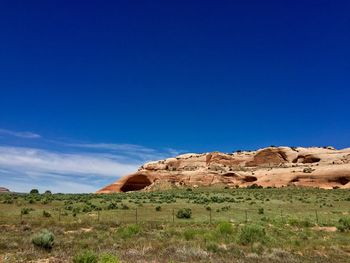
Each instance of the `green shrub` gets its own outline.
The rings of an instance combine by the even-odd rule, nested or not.
[[[51,213],[47,212],[48,211],[43,210],[43,217],[48,217],[46,218],[51,217]]]
[[[87,250],[76,255],[73,259],[73,263],[96,263],[98,262],[98,258],[96,254],[93,251]]]
[[[180,219],[187,219],[191,218],[192,214],[192,212],[190,208],[181,208],[183,209],[179,209],[177,212],[176,217]]]
[[[265,243],[267,238],[265,230],[263,227],[258,225],[253,224],[251,225],[246,225],[241,228],[238,237],[238,243],[242,244],[243,245],[251,244],[255,242],[258,242]]]
[[[210,242],[206,245],[206,249],[210,252],[216,253],[219,252],[220,249],[217,243],[214,242]]]
[[[301,220],[293,218],[291,220],[290,218],[288,222],[291,226],[300,227],[311,227],[315,225],[308,220],[309,219],[303,219]]]
[[[258,210],[258,214],[264,214],[264,208],[259,208]]]
[[[312,167],[308,167],[303,169],[303,173],[312,173],[315,169],[310,168]]]
[[[34,245],[48,250],[52,248],[54,244],[54,236],[51,232],[46,229],[43,229],[42,231],[36,234],[32,237],[32,242]]]
[[[39,193],[38,189],[32,189],[30,192],[30,194],[39,194]]]
[[[23,215],[28,214],[35,209],[30,208],[27,208],[25,207],[21,209],[21,214]]]
[[[196,234],[197,233],[195,229],[189,228],[190,229],[185,229],[184,233],[182,234],[184,234],[184,238],[187,240],[189,240],[193,239]]]
[[[220,222],[217,226],[217,232],[224,235],[229,235],[233,233],[233,228],[231,223],[227,222]]]
[[[130,207],[125,204],[121,204],[121,209],[126,210],[130,209],[128,208]]]
[[[156,207],[155,208],[156,211],[161,211],[161,206],[158,206]]]
[[[350,217],[344,217],[340,218],[338,222],[337,229],[342,232],[349,231],[350,231]]]
[[[118,232],[118,233],[122,239],[123,237],[124,239],[129,238],[136,235],[140,233],[142,229],[141,228],[139,225],[130,225],[124,228],[120,228]]]
[[[108,210],[118,209],[118,205],[117,204],[112,202],[113,203],[109,203],[107,207]]]
[[[102,254],[99,258],[98,263],[118,263],[120,262],[118,258],[116,256],[109,254]]]

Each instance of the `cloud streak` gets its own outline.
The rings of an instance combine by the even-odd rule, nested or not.
[[[8,135],[21,138],[30,139],[36,139],[41,138],[41,135],[31,132],[25,131],[21,132],[8,130],[6,129],[0,129],[0,134]]]
[[[179,154],[179,152],[173,149],[155,149],[139,145],[132,144],[98,143],[54,140],[56,139],[43,138],[41,135],[31,132],[21,132],[4,129],[0,129],[0,186],[6,187],[13,191],[26,192],[33,188],[37,188],[42,191],[49,189],[54,192],[72,192],[76,193],[83,192],[94,192],[100,188],[116,180],[120,177],[134,172],[145,162],[162,159]]]
[[[93,175],[107,177],[117,177],[132,172],[137,168],[137,164],[131,160],[129,163],[121,163],[111,157],[96,155],[85,153],[78,153],[74,154],[60,153],[51,151],[32,148],[16,147],[6,147],[0,146],[0,167],[9,170],[28,173],[30,172],[64,174],[87,175]]]
[[[94,192],[103,186],[117,180],[117,178],[134,172],[146,161],[162,159],[172,156],[176,151],[172,149],[168,149],[160,151],[142,146],[129,144],[108,144],[102,143],[90,144],[68,144],[59,150],[45,149],[33,147],[0,146],[0,185],[8,188],[13,191],[26,192],[33,188],[37,188],[41,191],[50,190],[54,192]]]
[[[133,144],[122,144],[100,143],[72,143],[64,145],[71,147],[86,149],[111,153],[122,158],[132,158],[136,160],[145,161],[156,160],[171,156],[178,155],[180,152],[174,149],[169,148],[162,150],[157,150],[155,149]]]

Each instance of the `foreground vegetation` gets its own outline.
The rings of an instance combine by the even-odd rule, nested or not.
[[[297,188],[265,189],[227,189],[218,187],[199,189],[181,189],[150,193],[136,192],[107,195],[61,194],[39,194],[35,191],[30,194],[0,194],[0,261],[5,262],[236,262],[347,262],[350,255],[350,191],[337,189],[330,190]]]

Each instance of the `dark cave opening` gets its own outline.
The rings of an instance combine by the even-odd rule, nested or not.
[[[151,185],[151,181],[149,180],[147,176],[143,175],[136,175],[134,176],[129,178],[120,189],[123,192],[136,191],[141,190],[150,185]]]

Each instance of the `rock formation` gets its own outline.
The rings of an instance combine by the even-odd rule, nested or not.
[[[101,189],[97,193],[126,192],[140,190],[155,190],[169,187],[184,186],[189,187],[208,186],[221,184],[230,187],[246,187],[254,184],[266,187],[280,187],[294,185],[294,186],[317,187],[329,189],[334,188],[350,188],[350,148],[339,150],[329,147],[320,148],[316,147],[309,148],[295,147],[269,147],[255,151],[240,151],[230,154],[215,152],[200,154],[185,154],[172,158],[144,164],[133,174],[124,177],[112,184]]]
[[[0,187],[0,193],[9,193],[10,192],[9,189],[8,189],[4,187]]]

